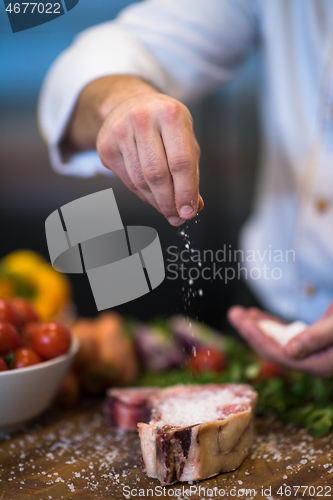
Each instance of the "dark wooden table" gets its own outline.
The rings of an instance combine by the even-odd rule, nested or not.
[[[238,470],[193,484],[181,483],[163,489],[158,481],[147,478],[140,468],[140,447],[137,433],[124,433],[106,428],[101,410],[101,400],[83,400],[75,410],[63,410],[52,408],[38,419],[12,432],[0,434],[0,500],[55,500],[62,499],[87,500],[147,498],[200,499],[218,499],[241,498],[246,499],[263,498],[272,500],[292,498],[296,499],[333,498],[333,434],[321,439],[314,439],[303,430],[296,430],[271,418],[257,419],[257,436],[249,456]]]

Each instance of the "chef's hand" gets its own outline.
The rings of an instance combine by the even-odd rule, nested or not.
[[[98,79],[87,85],[80,94],[62,144],[63,152],[70,154],[74,151],[97,149],[103,165],[111,170],[124,182],[126,186],[143,200],[151,204],[167,218],[172,225],[177,226],[194,217],[203,206],[203,201],[199,193],[199,171],[198,167],[200,150],[194,135],[192,118],[188,109],[177,100],[161,93],[138,77],[113,75]]]
[[[333,375],[333,301],[324,315],[315,323],[292,339],[284,346],[282,346],[272,338],[264,334],[264,333],[257,324],[263,319],[270,319],[282,323],[280,320],[265,313],[255,308],[248,309],[238,306],[232,307],[228,312],[228,319],[250,345],[259,353],[264,357],[287,368],[301,370],[317,376],[328,377]]]

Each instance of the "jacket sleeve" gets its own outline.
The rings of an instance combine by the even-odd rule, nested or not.
[[[144,78],[162,91],[186,103],[198,98],[233,75],[255,42],[258,32],[257,0],[147,0],[128,6],[116,19],[85,30],[74,40],[73,44],[58,57],[47,74],[40,93],[38,111],[40,129],[48,145],[52,165],[58,172],[71,175],[90,176],[100,172],[108,172],[101,163],[96,152],[91,151],[77,154],[64,162],[59,149],[59,144],[80,92],[90,82],[101,77],[114,74],[130,74]]]

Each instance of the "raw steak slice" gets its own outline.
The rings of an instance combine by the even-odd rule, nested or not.
[[[236,469],[246,457],[253,440],[253,431],[254,416],[257,394],[250,386],[239,384],[204,385],[174,386],[160,391],[149,398],[152,419],[147,423],[138,423],[142,454],[142,465],[148,476],[158,478],[164,486],[178,481],[190,481],[204,479],[220,473]]]
[[[155,387],[146,387],[142,388],[115,388],[107,390],[107,398],[104,407],[104,414],[109,425],[125,430],[132,431],[132,430],[137,431],[137,426],[138,422],[149,422],[151,413],[149,401],[149,397],[157,394],[161,390]]]

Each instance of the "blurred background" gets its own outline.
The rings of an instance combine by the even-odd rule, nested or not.
[[[99,177],[88,179],[60,176],[52,171],[46,147],[39,134],[36,119],[36,107],[39,90],[48,68],[57,55],[69,45],[76,34],[86,27],[115,17],[120,10],[132,2],[127,0],[80,0],[79,4],[69,13],[47,24],[25,31],[13,34],[4,11],[1,15],[0,34],[1,45],[0,58],[0,100],[1,104],[0,127],[1,168],[0,175],[0,258],[15,249],[26,248],[37,251],[48,259],[44,222],[47,216],[62,205],[82,196],[110,187],[114,190],[124,225],[147,225],[156,228],[160,236],[165,258],[168,258],[167,247],[174,244],[181,252],[189,239],[192,248],[217,250],[225,245],[236,248],[239,229],[250,212],[259,148],[259,134],[257,100],[257,87],[260,80],[260,64],[255,54],[245,63],[234,80],[190,108],[194,118],[196,135],[202,151],[201,164],[201,193],[205,202],[205,208],[195,220],[178,229],[170,227],[164,218],[129,192],[118,179]],[[220,278],[213,281],[196,280],[191,284],[180,278],[172,281],[168,272],[166,280],[152,293],[117,308],[120,313],[143,319],[180,313],[184,313],[216,327],[226,328],[225,314],[228,307],[236,303],[248,304],[250,300],[244,288],[238,280],[230,281],[226,286]],[[86,275],[70,275],[78,314],[92,317],[97,312]],[[188,234],[185,239],[181,232]]]

